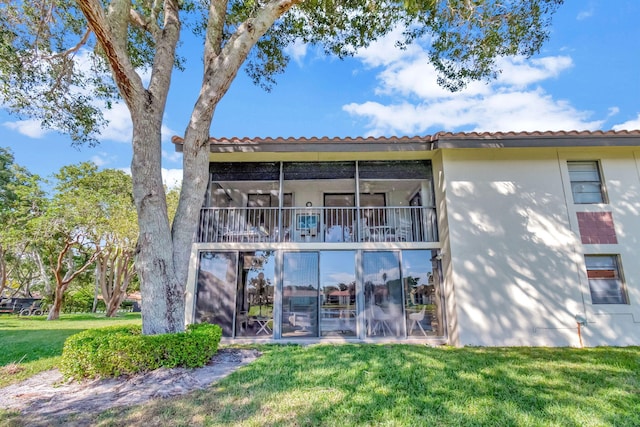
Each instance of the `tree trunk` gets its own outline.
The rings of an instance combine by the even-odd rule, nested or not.
[[[48,315],[47,320],[58,320],[60,315],[63,299],[64,293],[68,287],[66,285],[58,283],[55,288],[54,293],[54,299]]]
[[[117,313],[118,309],[126,297],[126,292],[122,292],[113,296],[109,301],[107,305],[106,312],[106,317],[114,317]]]
[[[161,126],[180,32],[179,7],[178,2],[169,0],[164,2],[164,28],[155,34],[156,50],[149,86],[146,91],[127,56],[125,39],[117,37],[117,30],[127,29],[124,20],[117,29],[109,24],[98,1],[79,0],[78,4],[104,51],[121,94],[129,109],[133,124],[133,157],[131,167],[134,199],[138,215],[139,237],[136,249],[136,269],[141,280],[143,334],[156,334],[184,331],[184,295],[190,250],[208,178],[209,130],[215,108],[228,88],[251,49],[277,18],[300,0],[285,0],[267,3],[256,16],[239,25],[235,33],[223,46],[221,36],[225,30],[224,19],[227,2],[211,2],[205,40],[205,67],[202,87],[185,134],[183,158],[183,186],[172,232],[169,226],[165,194],[161,174]],[[117,21],[116,14],[121,8],[109,10],[109,19]]]
[[[50,278],[47,273],[47,270],[45,266],[39,253],[34,250],[33,253],[34,258],[38,267],[39,272],[41,280],[44,284],[43,294],[49,297],[53,295],[53,292]]]
[[[132,254],[129,250],[121,248],[109,248],[104,250],[97,260],[96,277],[97,284],[99,283],[103,299],[106,305],[106,317],[113,317],[127,295],[126,291],[131,279],[133,273]]]
[[[99,292],[100,288],[100,261],[99,257],[96,261],[95,275],[94,282],[94,297],[92,307],[92,313],[96,313],[98,301]]]
[[[62,304],[64,295],[71,281],[86,270],[96,259],[101,254],[101,249],[97,247],[82,266],[74,270],[75,267],[73,251],[73,246],[81,244],[83,236],[76,236],[75,239],[67,239],[62,249],[58,254],[56,263],[53,269],[54,276],[56,281],[53,303],[48,316],[47,320],[55,320],[59,319]],[[66,272],[63,274],[65,262],[67,265]]]
[[[154,111],[154,105],[146,105],[147,108],[131,111],[133,120],[133,159],[131,164],[134,199],[138,215],[139,235],[136,250],[136,268],[141,281],[143,334],[153,334],[179,332],[184,330],[184,286],[176,278],[173,260],[172,245],[164,188],[161,175],[161,119],[162,111]]]
[[[6,265],[4,253],[5,255],[5,253],[1,245],[0,246],[0,300],[2,297],[7,281]]]

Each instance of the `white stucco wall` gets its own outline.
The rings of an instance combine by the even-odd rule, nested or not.
[[[447,216],[447,235],[441,237],[446,258],[447,286],[455,292],[452,343],[459,345],[526,345],[579,346],[575,314],[585,314],[589,323],[581,330],[585,346],[640,344],[639,282],[640,266],[636,259],[640,246],[640,186],[637,157],[630,150],[606,151],[545,149],[449,149],[442,152],[442,171],[445,181],[439,195],[445,199]],[[565,161],[581,159],[600,160],[610,200],[608,206],[592,206],[587,209],[608,209],[613,212],[618,238],[618,245],[583,245],[580,241]],[[626,280],[630,305],[592,305],[584,265],[584,253],[619,254]]]

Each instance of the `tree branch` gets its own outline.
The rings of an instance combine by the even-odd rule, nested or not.
[[[79,42],[73,47],[63,52],[58,53],[45,57],[45,59],[54,59],[59,57],[63,57],[68,55],[76,53],[81,47],[85,45],[88,40],[91,33],[91,28],[86,28],[85,32]]]
[[[227,0],[211,0],[209,8],[209,18],[207,24],[205,38],[205,46],[204,55],[205,63],[209,62],[212,58],[220,54],[222,48],[222,44],[224,29],[226,18]]]
[[[103,50],[112,70],[114,78],[124,100],[131,107],[134,105],[136,100],[135,93],[142,93],[144,90],[141,79],[137,74],[128,57],[126,49],[126,38],[120,42],[112,27],[108,22],[101,4],[99,0],[76,0],[88,23],[89,27],[94,33],[99,43]],[[129,15],[127,11],[126,17],[127,23],[129,19]]]
[[[177,0],[164,0],[164,25],[162,30],[156,41],[156,51],[149,86],[149,93],[153,96],[156,101],[164,103],[166,100],[175,59],[176,48],[180,34],[179,6]]]
[[[129,14],[130,22],[140,28],[146,31],[149,31],[148,26],[148,24],[143,16],[137,11],[133,9],[131,9]]]

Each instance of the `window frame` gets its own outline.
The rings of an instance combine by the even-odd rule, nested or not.
[[[611,304],[620,305],[629,305],[629,300],[626,290],[626,286],[621,266],[620,256],[616,254],[584,254],[586,273],[592,304],[597,305]],[[613,301],[614,297],[605,295],[598,295],[598,292],[602,292],[602,289],[597,289],[597,285],[611,285],[611,283],[599,283],[595,281],[616,281],[617,289],[609,289],[609,293],[613,290],[620,297]],[[610,259],[612,263],[593,262],[597,259],[601,260]]]
[[[591,204],[607,204],[608,202],[601,167],[601,162],[598,160],[567,160],[567,168],[569,179],[569,183],[574,204],[586,205]],[[597,180],[581,180],[575,179],[575,173],[586,172],[584,171],[572,171],[572,165],[577,165],[579,164],[590,164],[596,167],[594,169],[597,176]],[[596,194],[595,192],[591,193],[587,192],[579,192],[574,188],[579,185],[590,185],[597,186],[599,190],[600,200],[596,201],[580,201],[580,196],[587,194]]]

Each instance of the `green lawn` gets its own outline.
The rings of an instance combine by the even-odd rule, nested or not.
[[[59,321],[47,321],[45,316],[37,316],[25,317],[4,314],[0,316],[0,388],[43,371],[54,368],[59,360],[65,339],[69,336],[86,329],[121,324],[140,323],[140,313],[128,313],[114,318],[107,318],[103,315],[83,314],[62,315]],[[7,365],[11,365],[19,362],[19,372],[14,374]]]
[[[579,349],[559,348],[433,348],[416,345],[351,345],[317,345],[304,347],[291,345],[262,345],[263,356],[255,362],[240,369],[208,390],[196,392],[177,398],[153,401],[141,406],[111,409],[101,414],[80,414],[61,423],[103,426],[302,426],[379,426],[640,426],[640,347]],[[54,366],[64,337],[77,330],[112,323],[106,319],[84,319],[71,317],[58,323],[27,319],[0,319],[0,337],[12,347],[17,346],[23,350],[11,350],[13,357],[0,352],[2,363],[9,363],[21,357],[21,352],[36,354],[36,350],[46,346],[47,351],[28,364],[45,361],[50,366]],[[24,425],[21,417],[0,411],[0,425]],[[126,318],[115,321],[138,322],[139,318]],[[56,347],[47,343],[58,342]]]
[[[319,345],[307,347],[290,346],[266,347],[262,358],[236,372],[213,388],[177,399],[156,401],[140,407],[108,411],[91,419],[91,424],[103,426],[152,424],[165,426],[202,425],[237,426],[317,426],[360,426],[364,425],[417,426],[640,426],[640,348],[555,349],[537,348],[433,348],[404,345]]]

